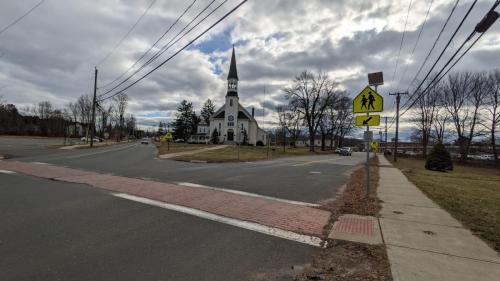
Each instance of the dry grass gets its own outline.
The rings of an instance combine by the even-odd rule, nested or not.
[[[297,148],[287,147],[285,152],[282,147],[271,147],[269,150],[267,147],[249,146],[229,146],[225,148],[188,155],[185,155],[174,158],[176,160],[188,161],[195,160],[213,162],[226,162],[249,161],[255,161],[271,159],[282,157],[309,155],[331,154],[333,151],[321,151],[317,148],[315,152],[310,152],[308,147],[303,147]]]
[[[168,144],[165,142],[160,144],[158,141],[154,143],[157,147],[160,155],[172,153],[182,152],[196,150],[212,147],[215,145],[207,144],[198,144],[176,143],[172,143]]]
[[[480,167],[465,166],[455,165],[454,170],[450,172],[437,172],[426,170],[424,167],[425,161],[421,160],[398,158],[398,162],[392,163],[398,168],[417,186],[429,197],[445,209],[452,215],[484,240],[494,247],[498,251],[500,251],[500,169]]]

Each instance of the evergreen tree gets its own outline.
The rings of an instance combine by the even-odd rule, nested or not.
[[[425,168],[429,170],[436,171],[442,171],[453,170],[453,165],[450,154],[442,143],[437,143],[433,148],[431,152],[426,161]]]
[[[248,143],[248,135],[246,129],[246,127],[242,132],[242,143],[243,145],[247,145]]]
[[[158,130],[157,135],[160,136],[164,135],[166,132],[165,127],[166,129],[166,124],[164,122],[160,121],[158,126]]]
[[[194,118],[195,114],[193,110],[193,105],[185,100],[184,99],[177,108],[176,118],[173,125],[174,129],[173,135],[175,139],[182,139],[187,141],[193,132],[193,128],[196,129],[196,121]]]
[[[207,99],[207,100],[204,104],[201,111],[201,118],[208,124],[209,124],[209,120],[211,116],[215,113],[215,104],[209,99]]]
[[[212,144],[218,144],[219,142],[219,138],[217,129],[215,128],[212,133],[211,136],[211,140],[210,140]]]

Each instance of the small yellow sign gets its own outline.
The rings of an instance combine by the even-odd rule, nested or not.
[[[379,112],[383,112],[383,97],[371,88],[372,87],[367,86],[354,98],[353,103],[353,112],[356,113]]]
[[[376,126],[380,125],[380,115],[371,115],[367,116],[361,115],[359,115],[355,117],[355,122],[356,126]]]
[[[173,140],[173,137],[171,132],[167,132],[166,134],[160,137],[160,141],[165,142],[163,141],[167,141],[169,142]]]
[[[378,149],[379,142],[377,141],[372,141],[370,145],[371,147],[371,151],[377,151]]]

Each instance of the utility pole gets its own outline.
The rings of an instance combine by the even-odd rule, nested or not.
[[[393,156],[394,162],[397,162],[397,153],[398,145],[399,125],[399,117],[400,103],[401,95],[407,95],[408,93],[409,92],[404,92],[402,93],[399,92],[395,93],[391,93],[388,95],[395,95],[396,97],[396,129],[394,147],[394,152]]]
[[[387,123],[388,117],[383,117],[385,120],[385,143],[384,154],[385,152],[388,148],[387,137],[387,132],[388,126],[387,126],[388,124]]]
[[[93,143],[95,131],[95,113],[96,101],[97,83],[97,78],[98,72],[97,68],[95,68],[95,72],[94,89],[93,101],[92,105],[92,109],[91,134],[90,147],[93,147]]]

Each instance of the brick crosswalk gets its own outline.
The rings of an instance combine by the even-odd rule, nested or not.
[[[323,236],[323,228],[328,223],[330,216],[329,212],[321,209],[263,198],[238,194],[217,190],[185,186],[169,183],[138,179],[99,173],[47,164],[43,165],[16,161],[0,161],[0,169],[12,171],[37,177],[67,182],[84,184],[116,192],[123,193],[196,209],[226,217],[252,222],[292,232],[319,237]]]

